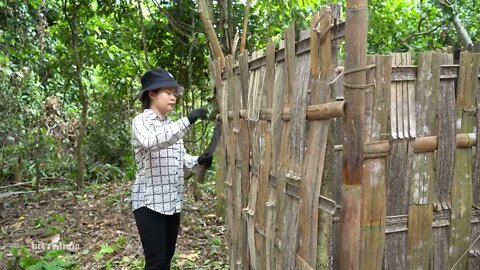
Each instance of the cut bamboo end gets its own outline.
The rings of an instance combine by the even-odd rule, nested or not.
[[[344,117],[345,101],[335,101],[332,102],[307,106],[306,113],[306,119],[309,120],[328,120],[326,119]],[[261,108],[259,118],[261,120],[265,120],[270,121],[272,117],[272,108]],[[285,121],[290,121],[291,117],[291,108],[288,107],[283,109],[282,118]],[[247,119],[247,110],[240,110],[239,115],[241,119]],[[228,110],[228,118],[233,120],[233,112]],[[216,118],[221,121],[220,115],[217,115]]]
[[[369,158],[379,157],[388,155],[390,148],[389,141],[384,140],[382,141],[372,142],[364,144],[364,157]],[[417,137],[414,141],[414,147],[413,151],[416,153],[421,153],[435,151],[438,147],[438,136],[429,136],[427,137]],[[476,146],[476,133],[465,133],[461,134],[456,134],[456,148],[467,148],[471,147]],[[335,151],[343,151],[343,145],[335,145]]]

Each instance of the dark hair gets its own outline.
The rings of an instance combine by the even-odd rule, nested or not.
[[[142,108],[145,109],[149,109],[151,105],[151,100],[148,93],[150,92],[154,92],[152,93],[156,94],[158,93],[160,89],[154,89],[156,90],[151,90],[144,93],[144,95],[141,100],[142,104]]]

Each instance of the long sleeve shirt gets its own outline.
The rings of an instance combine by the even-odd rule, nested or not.
[[[184,170],[196,171],[198,167],[198,156],[194,156],[187,154],[182,139],[191,125],[186,116],[174,122],[168,117],[163,118],[150,109],[145,109],[142,113],[138,114],[132,121],[132,141],[137,169],[135,181],[132,188],[132,211],[144,206],[163,214],[173,214],[181,211],[184,192]]]

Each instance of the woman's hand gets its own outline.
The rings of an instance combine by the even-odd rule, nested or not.
[[[213,156],[207,152],[205,153],[204,153],[198,157],[198,163],[201,165],[205,166],[207,169],[211,167],[213,158]]]
[[[208,116],[208,111],[205,109],[201,108],[199,109],[195,109],[190,112],[187,116],[190,123],[193,124],[197,121],[195,120],[201,119],[206,120]]]

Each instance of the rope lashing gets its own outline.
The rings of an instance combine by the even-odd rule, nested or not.
[[[330,85],[335,83],[342,75],[358,72],[359,71],[372,69],[376,67],[376,65],[375,64],[371,64],[363,67],[347,70],[343,69],[332,81],[328,82],[319,82],[322,84],[326,84]],[[354,86],[344,83],[345,86],[355,89],[363,89],[368,88],[375,85],[374,83],[366,85],[360,85]]]
[[[345,71],[344,72],[345,76],[347,74],[355,73],[361,71],[372,69],[376,67],[375,63],[370,65],[367,65],[365,66],[347,70]],[[348,84],[344,82],[343,85],[351,89],[359,89],[361,90],[370,88],[375,86],[375,83],[366,84],[362,85],[354,85]]]

